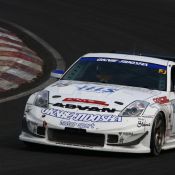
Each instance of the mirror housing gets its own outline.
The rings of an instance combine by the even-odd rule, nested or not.
[[[54,70],[51,72],[51,77],[54,78],[60,79],[64,73],[64,71],[62,70],[56,70],[58,69]]]

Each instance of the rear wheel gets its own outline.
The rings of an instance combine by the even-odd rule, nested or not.
[[[155,118],[153,124],[151,136],[151,144],[150,142],[151,153],[152,155],[157,156],[160,154],[164,140],[165,134],[165,123],[163,115],[160,112]]]

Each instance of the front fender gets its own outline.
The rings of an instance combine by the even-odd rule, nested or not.
[[[171,110],[171,105],[169,103],[165,104],[161,104],[156,103],[149,105],[144,113],[143,118],[145,118],[146,123],[150,123],[152,127],[155,118],[159,112],[163,113],[163,114],[165,118],[165,123],[166,121],[165,126],[166,124],[165,136],[168,136],[169,131],[171,128],[171,116],[170,118]],[[149,128],[150,130],[150,134],[152,130],[152,128],[153,127]],[[166,137],[165,138],[166,140]]]

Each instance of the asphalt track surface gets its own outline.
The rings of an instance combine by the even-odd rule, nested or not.
[[[0,0],[0,17],[19,24],[35,33],[45,40],[61,53],[68,67],[77,57],[88,52],[108,52],[112,50],[116,50],[121,52],[144,53],[164,55],[175,55],[175,1],[167,0],[162,1],[140,0],[118,0],[114,1],[110,0],[95,0],[91,1],[77,0],[14,0]],[[142,174],[153,175],[157,174],[162,175],[169,174],[174,172],[175,150],[165,151],[157,158],[146,155],[126,154],[97,152],[43,147],[32,149],[27,148],[17,139],[20,132],[22,115],[27,97],[20,99],[6,103],[0,105],[0,175],[12,174],[15,175],[56,174],[54,175],[63,174],[128,174],[132,175]]]

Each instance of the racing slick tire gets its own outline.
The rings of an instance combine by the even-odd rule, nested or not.
[[[154,120],[152,129],[151,138],[150,146],[151,150],[151,154],[154,156],[158,156],[160,154],[164,140],[165,136],[165,121],[162,113],[158,113]]]

